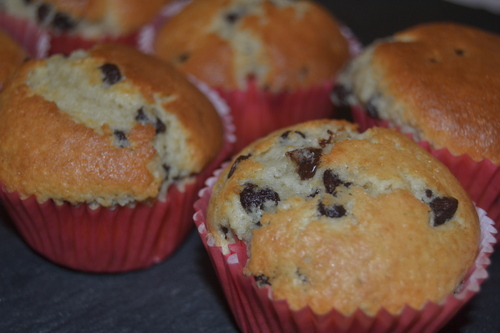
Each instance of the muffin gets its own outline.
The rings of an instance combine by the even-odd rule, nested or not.
[[[135,46],[138,31],[158,14],[162,7],[172,0],[151,0],[147,1],[127,0],[92,1],[60,0],[32,0],[28,1],[12,0],[3,0],[0,19],[3,27],[18,33],[21,39],[24,35],[36,34],[41,29],[44,33],[39,37],[46,39],[40,47],[50,54],[61,53],[68,54],[77,49],[83,48],[87,49],[98,42],[118,42]]]
[[[0,30],[0,46],[1,50],[0,55],[0,92],[5,82],[26,59],[28,56],[24,49],[16,42],[9,36]]]
[[[350,56],[349,40],[343,32],[347,30],[324,8],[312,1],[266,0],[253,1],[235,0],[208,0],[204,1],[193,1],[159,28],[155,36],[152,51],[156,56],[169,62],[185,73],[196,77],[218,91],[232,108],[237,140],[235,147],[236,152],[250,142],[278,128],[311,119],[333,116],[333,107],[328,96],[337,73]]]
[[[443,311],[450,317],[458,308],[450,312],[448,300],[457,307],[453,294],[469,283],[468,276],[478,268],[484,274],[484,267],[473,267],[481,249],[491,252],[491,225],[485,225],[482,236],[477,213],[467,194],[446,167],[407,137],[391,129],[375,128],[360,134],[354,125],[345,121],[315,120],[279,130],[245,148],[224,169],[202,194],[195,217],[238,323],[243,331],[298,331],[316,326],[331,329],[340,327],[347,321],[352,328],[364,321],[364,325],[399,327],[422,324],[421,320],[406,322],[409,316],[429,319],[432,325],[443,325]]]
[[[500,223],[500,173],[498,169],[500,162],[500,103],[497,92],[500,88],[500,36],[477,28],[445,22],[418,25],[396,34],[392,37],[376,41],[346,67],[339,79],[339,86],[333,95],[337,103],[352,106],[353,116],[362,129],[375,125],[396,127],[412,136],[450,168],[479,207],[487,210],[490,217]]]
[[[197,192],[205,179],[229,152],[224,141],[224,129],[219,115],[207,97],[169,65],[124,45],[102,44],[87,51],[79,50],[66,57],[61,55],[26,62],[5,88],[0,99],[0,180],[3,189],[0,193],[9,213],[29,245],[53,262],[76,269],[88,271],[122,271],[146,267],[165,258],[176,249],[192,226],[193,205]]]

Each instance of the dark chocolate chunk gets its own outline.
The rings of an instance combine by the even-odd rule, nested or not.
[[[37,19],[38,23],[43,23],[49,14],[51,10],[51,5],[47,4],[42,4],[38,7],[37,12]]]
[[[327,145],[331,143],[332,142],[333,132],[330,130],[327,131],[327,132],[329,135],[328,139],[320,139],[319,141],[319,145],[323,148]]]
[[[68,31],[75,28],[76,24],[76,22],[71,19],[67,14],[63,13],[57,12],[54,17],[52,21],[52,26],[56,29],[60,31]]]
[[[224,226],[220,226],[220,229],[224,235],[225,239],[227,240],[228,238],[229,230],[228,228]]]
[[[338,175],[334,173],[331,169],[326,169],[323,175],[323,183],[325,187],[326,193],[328,193],[334,195],[335,191],[338,186],[343,186],[348,187],[352,184],[349,182],[345,182],[340,179]]]
[[[302,180],[310,179],[315,175],[322,153],[322,149],[309,147],[309,148],[298,149],[285,153],[291,160],[297,164],[297,172]]]
[[[106,63],[100,67],[100,69],[104,76],[103,78],[103,82],[107,84],[112,85],[120,81],[122,77],[119,68],[115,65],[110,63]]]
[[[288,131],[283,132],[281,136],[279,136],[283,139],[288,139],[289,136],[292,131],[288,130]],[[300,131],[294,131],[292,132],[297,134],[299,135],[303,138],[305,139],[306,137],[304,133]]]
[[[430,202],[429,205],[432,210],[434,214],[434,226],[438,226],[443,224],[449,220],[453,217],[458,207],[458,200],[452,197],[437,197]]]
[[[254,209],[264,209],[264,204],[270,201],[277,205],[280,200],[279,194],[271,189],[269,188],[263,188],[259,189],[257,185],[253,184],[247,183],[244,188],[240,195],[240,201],[243,207],[247,213],[251,213]]]
[[[281,138],[283,139],[287,139],[289,134],[290,134],[291,131],[289,130],[287,131],[286,131],[281,134]]]
[[[157,116],[156,119],[155,128],[156,134],[158,134],[162,133],[166,131],[166,126]]]
[[[433,194],[432,190],[428,189],[426,189],[425,192],[427,198],[431,198]]]
[[[119,130],[115,130],[113,133],[115,138],[115,144],[120,148],[128,147],[130,144],[126,135],[125,132]]]
[[[225,15],[225,20],[231,24],[233,24],[241,18],[241,15],[238,13],[234,12],[230,12]]]
[[[252,154],[247,154],[249,155],[241,155],[237,157],[235,161],[231,167],[231,168],[228,174],[227,179],[229,179],[234,173],[236,169],[239,164],[240,163],[245,160],[252,156],[250,155]]]
[[[258,276],[254,276],[254,278],[258,286],[262,288],[263,287],[270,286],[271,284],[268,277],[264,275],[256,275]]]
[[[142,108],[138,109],[136,118],[134,119],[138,122],[143,125],[146,125],[148,122],[149,124],[149,119],[147,115],[145,113],[143,108],[141,107]]]
[[[306,136],[303,132],[299,131],[295,131],[295,133],[296,133],[301,136],[301,137],[305,139],[306,137]]]
[[[366,110],[370,117],[371,116],[373,118],[380,119],[378,110],[373,101],[373,99],[372,99],[368,101],[366,105]]]
[[[318,206],[318,210],[320,214],[331,218],[338,218],[342,217],[346,215],[346,209],[341,205],[334,205],[326,206],[322,203],[324,202],[319,202]]]
[[[351,91],[344,86],[344,85],[337,84],[334,88],[332,92],[333,98],[335,101],[336,106],[343,107],[349,107],[348,98],[351,94]]]

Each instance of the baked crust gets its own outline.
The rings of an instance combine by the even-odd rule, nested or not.
[[[448,148],[453,155],[469,154],[476,162],[486,158],[496,164],[500,164],[500,100],[498,94],[500,87],[500,36],[468,26],[445,22],[419,25],[396,34],[390,39],[377,41],[349,66],[348,71],[340,81],[354,92],[357,101],[365,106],[369,104],[376,109],[379,117],[388,120],[415,134],[418,139],[427,140],[436,148]]]
[[[458,288],[478,254],[480,232],[477,214],[467,194],[446,167],[406,136],[390,129],[373,128],[360,135],[350,123],[320,119],[277,131],[244,149],[222,173],[214,186],[207,213],[207,226],[217,245],[227,252],[227,246],[239,239],[247,243],[249,258],[244,272],[255,277],[259,285],[270,286],[274,299],[286,299],[292,309],[297,310],[307,305],[316,313],[323,314],[334,308],[345,314],[351,314],[359,308],[369,315],[375,315],[382,307],[397,315],[406,304],[418,309],[428,300],[438,302]],[[322,150],[314,176],[303,174],[304,170],[290,157],[291,152],[307,147]],[[436,223],[439,212],[434,205],[443,198],[454,198],[458,200],[457,210],[442,224]],[[301,167],[308,167],[305,161]]]
[[[222,126],[218,114],[204,95],[200,92],[179,73],[166,64],[131,48],[122,45],[102,44],[84,53],[66,59],[60,56],[26,62],[5,89],[0,100],[0,115],[3,120],[0,124],[0,180],[8,191],[18,191],[22,198],[35,194],[40,203],[50,199],[74,203],[97,203],[107,206],[157,198],[168,173],[165,169],[165,161],[176,165],[174,176],[185,178],[201,171],[217,154],[222,145]],[[88,77],[80,77],[81,83],[76,85],[82,93],[63,89],[64,85],[71,85],[70,81],[56,82],[63,77],[50,70],[51,63],[62,71],[63,66],[69,66],[70,73],[88,73]],[[141,123],[134,120],[135,114],[141,106],[153,108],[157,118],[163,120],[168,127],[161,132],[148,120]],[[104,64],[115,64],[119,69],[123,79],[109,87],[102,81],[100,67]],[[103,92],[97,99],[107,95],[118,96],[94,114],[87,114],[100,106],[82,98],[90,88]],[[47,81],[40,81],[38,77],[53,81],[58,88],[57,95]],[[137,103],[138,107],[126,110],[129,103]],[[127,117],[133,119],[124,126],[122,119]],[[117,141],[117,135],[126,142],[122,145]],[[110,120],[108,114],[114,113],[119,115]],[[177,181],[170,178],[169,182]]]
[[[293,90],[319,84],[333,79],[349,57],[348,42],[341,33],[339,25],[326,9],[315,3],[308,1],[295,1],[269,0],[252,2],[237,0],[209,0],[205,1],[194,1],[164,25],[159,32],[155,44],[155,55],[172,63],[186,73],[194,75],[211,86],[229,89],[242,89],[246,87],[248,77],[253,77],[260,87],[274,91]]]

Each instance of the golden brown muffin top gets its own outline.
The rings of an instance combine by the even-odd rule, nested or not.
[[[376,109],[380,118],[387,119],[411,131],[420,139],[427,140],[436,148],[448,148],[453,155],[469,154],[476,161],[487,158],[496,164],[500,164],[500,63],[500,36],[475,28],[452,23],[429,23],[416,26],[396,34],[390,39],[378,41],[353,63],[352,69],[353,92],[363,105],[369,104]]]
[[[23,198],[34,194],[40,202],[50,199],[75,203],[97,203],[107,206],[157,198],[162,188],[176,182],[180,182],[201,171],[217,154],[222,145],[223,133],[220,118],[208,99],[179,73],[167,64],[126,46],[104,44],[87,51],[77,51],[67,58],[60,56],[26,62],[5,88],[0,99],[0,174],[0,180],[9,191],[17,190]]]
[[[389,129],[374,128],[360,135],[350,123],[319,119],[277,131],[244,149],[222,173],[214,186],[207,213],[207,226],[217,245],[227,252],[227,245],[239,239],[247,244],[249,258],[244,272],[254,277],[260,286],[270,286],[274,298],[287,300],[292,309],[297,310],[307,305],[316,313],[323,314],[334,308],[349,315],[359,308],[369,315],[374,315],[383,307],[396,315],[406,304],[419,309],[428,300],[438,302],[458,288],[478,254],[480,232],[477,214],[467,194],[446,167],[405,135]]]
[[[172,63],[183,71],[193,75],[212,86],[230,89],[241,89],[246,87],[248,77],[255,78],[259,87],[273,91],[293,90],[320,84],[333,78],[349,57],[348,43],[342,34],[338,23],[326,9],[311,1],[270,0],[249,1],[245,0],[207,0],[194,1],[164,25],[157,35],[155,46],[155,55]]]
[[[0,46],[1,50],[0,55],[0,91],[2,86],[5,82],[14,72],[22,63],[28,56],[22,47],[9,36],[2,31],[0,31]]]

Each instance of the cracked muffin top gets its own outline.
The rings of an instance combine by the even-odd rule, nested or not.
[[[318,120],[304,123],[277,131],[243,149],[222,173],[214,186],[207,213],[207,227],[215,242],[227,254],[230,244],[240,240],[247,244],[248,260],[244,269],[245,274],[253,276],[260,287],[270,286],[274,298],[287,300],[292,309],[296,310],[308,305],[315,313],[322,314],[334,308],[349,315],[359,308],[371,316],[382,308],[397,314],[406,304],[419,309],[428,300],[437,302],[459,288],[478,253],[480,234],[478,216],[469,197],[445,166],[406,136],[390,129],[374,128],[360,134],[354,125],[344,121]]]
[[[332,80],[349,57],[348,43],[342,34],[338,23],[326,9],[311,1],[275,0],[206,0],[194,1],[165,24],[158,33],[154,47],[156,55],[172,63],[186,73],[194,75],[211,86],[229,89],[245,89],[248,77],[254,78],[259,87],[273,91],[293,90],[320,84],[328,80]]]
[[[365,108],[371,116],[389,121],[396,126],[401,126],[404,131],[412,133],[417,139],[429,141],[434,149],[447,148],[454,155],[468,154],[477,161],[487,158],[496,164],[500,164],[500,99],[497,94],[500,88],[500,36],[477,28],[445,22],[418,25],[400,32],[389,38],[376,41],[347,66],[346,70],[339,77],[344,97],[349,104],[358,104]]]
[[[110,44],[102,44],[88,51],[76,51],[68,57],[58,56],[25,62],[6,87],[0,99],[0,180],[9,191],[18,191],[22,198],[34,195],[40,203],[50,199],[61,202],[98,204],[104,206],[156,199],[172,182],[181,183],[202,170],[218,153],[223,143],[223,130],[219,116],[209,100],[181,74],[167,64],[126,46]]]
[[[14,16],[28,19],[55,32],[77,34],[90,38],[96,38],[101,37],[103,33],[113,36],[120,36],[134,32],[150,21],[159,12],[163,5],[167,4],[170,0],[65,0],[3,0],[1,4],[0,9]]]

